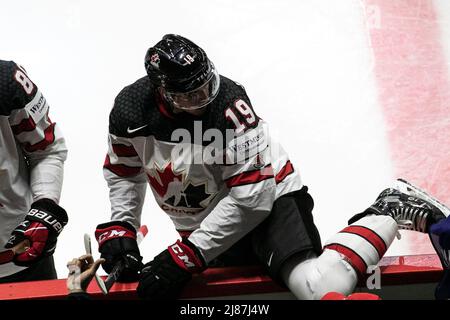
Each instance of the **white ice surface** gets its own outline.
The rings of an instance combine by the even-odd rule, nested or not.
[[[109,220],[108,192],[101,170],[107,147],[106,143],[108,116],[113,100],[120,89],[145,74],[143,59],[147,48],[155,43],[166,33],[178,33],[190,38],[204,48],[222,74],[244,84],[257,113],[271,124],[273,134],[279,137],[315,200],[315,219],[324,240],[344,227],[350,216],[365,209],[393,178],[387,140],[372,69],[373,59],[361,1],[306,0],[276,0],[124,1],[87,1],[71,0],[3,1],[0,16],[2,35],[0,58],[6,60],[14,60],[24,65],[32,78],[46,95],[51,107],[51,118],[60,124],[70,148],[61,203],[70,214],[70,222],[60,237],[56,254],[56,264],[59,277],[66,277],[66,261],[83,253],[83,232],[93,232],[97,224]],[[149,226],[149,235],[141,246],[146,262],[178,237],[169,220],[156,204],[149,193],[144,209],[143,222]],[[449,22],[448,10],[442,19]],[[449,7],[443,0],[438,5]],[[448,22],[445,32],[448,40]]]

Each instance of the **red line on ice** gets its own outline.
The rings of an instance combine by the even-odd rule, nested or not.
[[[383,110],[387,126],[390,150],[396,176],[405,178],[430,192],[448,205],[450,205],[450,84],[445,55],[441,44],[440,27],[432,0],[365,0],[366,12],[375,15],[379,13],[379,25],[373,25],[377,20],[375,16],[367,17],[372,24],[369,28],[375,62],[374,70],[378,87],[380,104]]]

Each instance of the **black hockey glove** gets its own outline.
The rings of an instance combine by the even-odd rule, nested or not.
[[[16,265],[23,266],[29,266],[45,257],[51,256],[54,252],[56,247],[57,238],[69,220],[66,211],[53,201],[48,199],[42,199],[33,203],[23,222],[13,230],[10,238],[4,247],[9,249],[17,246],[25,240],[28,240],[21,253],[15,255],[13,261]]]
[[[162,300],[176,299],[185,285],[191,280],[193,273],[199,273],[206,269],[206,265],[198,249],[190,242],[186,238],[182,241],[178,241],[159,254],[150,262],[146,264],[142,270],[141,277],[137,290],[139,297],[143,299]]]
[[[122,271],[118,280],[121,282],[132,282],[138,280],[140,271],[143,267],[142,260],[136,239],[136,230],[130,223],[123,221],[112,221],[104,224],[99,224],[95,232],[95,236],[99,244],[99,252],[101,253],[101,257],[106,260],[102,265],[103,269],[109,274],[115,265],[120,261],[122,261],[124,265],[124,270]]]

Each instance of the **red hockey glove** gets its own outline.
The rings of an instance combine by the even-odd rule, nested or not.
[[[142,270],[141,277],[137,290],[139,297],[143,299],[165,300],[170,299],[176,299],[185,285],[191,280],[193,273],[199,273],[206,269],[206,265],[198,249],[187,239],[183,239],[183,241],[178,241],[156,256],[153,261],[146,264]]]
[[[16,265],[23,266],[29,266],[45,257],[52,255],[56,249],[57,238],[68,221],[68,217],[66,211],[50,199],[42,199],[33,203],[30,210],[22,223],[13,230],[10,238],[5,246],[6,249],[16,248],[28,240],[27,246],[14,255],[13,261]]]

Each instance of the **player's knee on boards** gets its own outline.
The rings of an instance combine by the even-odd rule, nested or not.
[[[350,264],[345,261],[343,256],[337,252],[332,250],[325,250],[320,256],[301,261],[295,257],[288,260],[282,267],[282,276],[285,283],[292,293],[300,300],[320,300],[326,294],[330,292],[338,292],[345,295],[351,294],[356,286],[358,279],[357,274]]]

